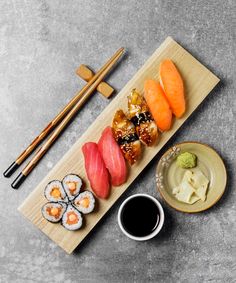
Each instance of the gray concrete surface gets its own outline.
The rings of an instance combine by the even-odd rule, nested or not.
[[[195,140],[210,144],[221,154],[225,161],[228,174],[228,180],[226,192],[218,204],[207,212],[191,215],[180,213],[170,208],[162,201],[166,215],[166,224],[161,234],[152,241],[141,243],[135,242],[125,237],[118,228],[116,218],[119,205],[127,196],[139,192],[146,192],[160,199],[155,189],[154,174],[156,164],[162,154],[159,154],[95,229],[81,247],[71,255],[67,255],[18,213],[17,208],[32,190],[80,136],[109,102],[98,95],[94,96],[78,115],[51,150],[18,191],[13,191],[10,187],[11,180],[1,177],[0,194],[0,282],[156,282],[235,282],[236,274],[236,263],[235,170],[236,149],[235,136],[235,94],[234,90],[235,68],[235,40],[233,16],[235,12],[235,1],[119,1],[89,1],[1,0],[0,5],[0,113],[1,140],[0,153],[0,173],[12,162],[17,155],[83,84],[74,73],[79,64],[86,63],[97,69],[120,46],[127,47],[127,56],[108,80],[119,91],[168,35],[173,37],[221,78],[221,82],[196,112],[164,148],[162,152],[174,143],[187,140]]]

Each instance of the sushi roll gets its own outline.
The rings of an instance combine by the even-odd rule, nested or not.
[[[143,96],[139,94],[134,88],[128,97],[128,117],[132,122],[135,126],[136,132],[139,137],[140,141],[144,144],[148,146],[152,146],[156,141],[158,136],[158,130],[153,118],[150,112],[147,104]]]
[[[68,174],[70,175],[66,175],[62,181],[63,186],[68,197],[70,201],[72,200],[79,194],[81,186],[82,186],[82,182],[81,178],[77,175],[73,174]]]
[[[92,193],[88,191],[84,191],[84,192],[78,195],[73,202],[73,204],[78,210],[84,214],[86,214],[92,212],[94,209],[95,203],[95,199]]]
[[[72,231],[80,229],[82,225],[83,221],[81,213],[75,208],[71,205],[69,204],[64,214],[63,213],[62,222],[63,227],[67,229],[68,230]]]
[[[141,143],[137,134],[136,131],[134,124],[129,120],[123,111],[124,110],[118,110],[115,114],[114,119],[113,117],[112,127],[114,135],[114,136],[122,151],[125,158],[129,163],[131,165],[132,165],[138,160],[141,155]]]
[[[60,221],[62,217],[64,212],[65,212],[67,206],[65,204],[59,203],[47,202],[42,208],[42,214],[45,219],[51,222],[56,223]]]
[[[44,194],[47,200],[49,201],[56,202],[60,201],[67,202],[68,199],[64,189],[61,182],[58,180],[54,180],[50,182],[49,182],[45,188]]]
[[[61,222],[64,228],[70,231],[72,231],[80,229],[83,223],[83,218],[82,213],[87,214],[93,211],[95,204],[95,199],[92,193],[88,191],[80,192],[82,184],[82,179],[78,176],[74,174],[71,174],[64,177],[62,181],[55,180],[49,183],[46,187],[44,193],[45,197],[50,201],[43,205],[42,210],[41,208],[42,215],[45,219],[53,223]]]

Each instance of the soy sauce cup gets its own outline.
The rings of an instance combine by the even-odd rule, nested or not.
[[[147,194],[136,194],[127,198],[121,205],[118,212],[118,223],[121,230],[125,235],[131,239],[138,241],[145,241],[150,239],[154,237],[159,233],[163,226],[164,222],[164,212],[162,207],[159,201],[152,196]]]

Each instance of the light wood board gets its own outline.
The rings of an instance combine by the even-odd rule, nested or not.
[[[88,234],[104,215],[148,164],[177,130],[204,99],[219,81],[219,79],[170,37],[168,37],[120,92],[110,103],[81,137],[48,174],[27,198],[18,209],[29,220],[68,253],[72,252]],[[54,179],[62,179],[66,174],[73,173],[79,174],[86,183],[86,190],[89,186],[84,168],[83,156],[81,150],[82,145],[88,141],[98,141],[102,131],[106,126],[110,125],[115,111],[121,108],[127,110],[127,96],[133,88],[137,88],[138,91],[143,92],[144,81],[149,78],[158,79],[158,72],[159,64],[165,58],[171,58],[177,66],[182,75],[185,85],[187,104],[187,110],[183,118],[177,120],[175,119],[171,130],[160,135],[159,141],[156,146],[149,148],[144,148],[143,155],[139,163],[133,166],[130,170],[127,182],[120,187],[112,188],[110,197],[106,200],[98,200],[99,204],[99,209],[95,212],[85,216],[86,224],[81,230],[75,231],[68,231],[59,224],[53,224],[42,218],[41,211],[41,207],[46,201],[43,194],[44,188],[48,182]]]

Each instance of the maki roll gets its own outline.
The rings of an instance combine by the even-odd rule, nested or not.
[[[64,214],[63,213],[62,222],[63,227],[67,229],[68,230],[72,231],[77,230],[80,228],[81,228],[83,221],[81,213],[75,208],[71,205],[69,204]]]
[[[58,180],[54,180],[50,182],[49,182],[45,188],[44,194],[47,200],[49,201],[56,202],[60,201],[67,202],[67,196],[61,182]]]
[[[60,221],[66,209],[66,205],[61,204],[63,203],[59,203],[47,202],[42,208],[42,214],[45,219],[51,222],[55,223]]]
[[[73,174],[68,174],[70,175],[66,175],[62,181],[63,186],[67,195],[70,201],[71,200],[72,200],[79,194],[81,186],[82,186],[82,182],[81,178],[77,175]]]
[[[43,205],[42,210],[41,208],[42,215],[45,219],[53,223],[61,222],[64,228],[70,231],[78,230],[82,227],[83,220],[81,212],[85,214],[92,212],[94,208],[95,199],[92,193],[88,191],[84,191],[84,192],[80,194],[80,189],[82,185],[82,180],[79,176],[74,174],[71,174],[64,177],[62,181],[55,180],[50,182],[45,188],[44,194],[46,198],[49,202]]]
[[[88,191],[84,191],[84,192],[78,195],[73,202],[73,204],[78,210],[84,214],[86,214],[92,212],[94,209],[95,204],[95,200],[93,195],[92,193]]]

